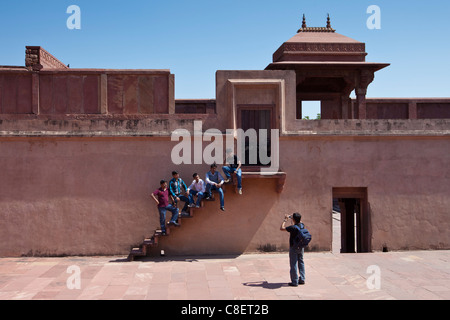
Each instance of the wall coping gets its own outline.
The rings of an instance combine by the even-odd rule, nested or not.
[[[80,137],[144,137],[159,136],[170,137],[173,131],[177,129],[185,129],[191,133],[194,133],[194,121],[198,120],[203,122],[203,131],[211,128],[217,118],[216,114],[191,114],[163,115],[159,114],[152,117],[109,117],[99,116],[90,118],[82,117],[70,119],[64,118],[56,119],[35,117],[34,119],[0,118],[0,138],[9,137],[65,137],[69,136]],[[281,138],[298,137],[304,137],[367,136],[429,136],[450,137],[450,119],[442,119],[374,120],[296,120],[297,131],[288,131],[280,135]]]

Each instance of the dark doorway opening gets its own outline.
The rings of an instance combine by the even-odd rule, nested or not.
[[[339,252],[344,253],[348,253],[371,252],[370,220],[367,197],[367,188],[333,188],[333,212],[332,216],[333,224],[333,231],[334,237],[339,237],[339,239],[334,239],[333,244],[341,243]],[[337,252],[337,248],[333,247],[333,252]]]
[[[269,158],[271,158],[271,130],[274,126],[274,105],[268,105],[254,106],[252,105],[238,105],[238,122],[245,133],[249,129],[254,129],[256,134],[256,140],[253,140],[245,136],[244,145],[240,147],[243,149],[243,154],[242,165],[246,167],[257,166],[270,166],[272,162],[266,163],[262,163],[260,156],[260,149],[262,143],[265,150],[261,150],[261,153],[265,155]],[[260,129],[266,130],[267,134],[265,141],[260,142]],[[256,157],[256,161],[252,160],[252,155]]]

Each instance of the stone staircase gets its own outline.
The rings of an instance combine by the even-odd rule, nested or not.
[[[129,261],[134,261],[136,257],[145,257],[149,256],[151,248],[158,247],[162,237],[171,236],[170,235],[170,229],[175,227],[171,225],[166,225],[166,234],[165,236],[162,234],[162,230],[158,229],[154,231],[153,235],[144,239],[142,243],[137,247],[133,247],[130,252],[127,259]],[[181,216],[181,210],[177,221],[180,226],[175,228],[181,228],[183,218],[184,219],[190,219],[194,217],[195,211],[200,210],[204,210],[205,202],[215,201],[215,194],[218,191],[213,191],[211,199],[209,200],[202,199],[200,208],[189,208],[189,216]],[[231,180],[228,184],[224,184],[223,192],[226,193],[226,186],[232,186],[235,193],[238,193],[236,180]]]
[[[133,261],[137,257],[145,257],[150,255],[151,248],[158,247],[162,238],[170,235],[170,230],[174,226],[168,225],[166,227],[166,235],[163,236],[160,229],[155,230],[153,234],[147,238],[146,237],[139,246],[132,248],[128,256],[128,261]],[[247,170],[242,172],[242,181],[247,178],[256,179],[254,178],[277,179],[276,190],[279,194],[283,191],[286,178],[286,173],[281,171],[270,175],[264,175],[260,174],[259,169],[255,168],[252,169],[246,168]],[[215,194],[218,191],[213,191],[211,200],[207,201],[203,199],[200,208],[189,208],[189,217],[182,217],[180,213],[178,220],[178,223],[181,228],[182,220],[188,218],[193,218],[196,210],[204,210],[205,202],[215,201]],[[227,187],[232,188],[235,193],[238,194],[237,179],[233,179],[234,175],[233,174],[230,182],[225,184],[223,190],[225,194]]]
[[[160,241],[162,237],[168,236],[170,235],[170,231],[173,226],[166,224],[166,235],[163,235],[162,230],[160,229],[155,230],[152,236],[145,238],[141,244],[137,247],[132,248],[128,256],[128,261],[133,261],[137,257],[143,257],[148,256],[151,247],[158,247]],[[189,218],[193,218],[195,210],[200,210],[204,205],[204,200],[202,200],[202,204],[201,208],[189,208],[189,217],[183,216],[180,214],[177,221],[181,228],[183,218],[184,219]]]

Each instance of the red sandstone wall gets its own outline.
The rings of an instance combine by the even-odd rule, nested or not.
[[[29,114],[33,113],[32,106],[32,77],[30,73],[26,72],[2,72],[0,75],[0,114]]]
[[[45,115],[62,114],[97,114],[101,113],[100,104],[100,92],[99,88],[100,82],[100,75],[78,75],[56,74],[41,74],[39,77],[39,114]]]
[[[450,187],[449,183],[450,141],[444,137],[433,137],[418,139],[411,137],[365,137],[303,138],[283,138],[280,145],[281,169],[287,173],[286,186],[281,194],[276,193],[275,179],[244,179],[244,195],[240,196],[226,189],[226,213],[220,214],[218,202],[208,203],[202,212],[197,212],[193,220],[183,220],[183,226],[162,241],[162,247],[169,254],[237,254],[256,251],[261,247],[269,245],[278,249],[287,249],[287,235],[278,230],[284,213],[302,212],[306,223],[313,235],[312,250],[331,250],[332,232],[331,225],[332,187],[367,187],[371,210],[372,250],[380,250],[386,245],[390,250],[411,249],[450,248],[448,211]],[[169,156],[174,143],[162,138],[73,138],[20,138],[0,139],[0,246],[0,256],[41,255],[63,255],[128,254],[130,246],[138,244],[158,226],[158,214],[154,204],[148,196],[157,186],[161,178],[169,179],[171,170],[177,169],[187,182],[195,170],[203,176],[208,169],[206,165],[172,167]]]
[[[38,73],[2,68],[0,72],[0,190],[0,256],[128,254],[130,247],[138,244],[159,226],[157,210],[148,195],[156,188],[161,178],[169,179],[171,170],[178,170],[187,183],[195,170],[203,176],[208,169],[207,165],[186,165],[173,167],[169,156],[175,143],[168,138],[177,127],[191,129],[195,119],[204,121],[203,129],[216,128],[224,130],[229,122],[225,101],[229,98],[224,85],[225,78],[220,79],[217,106],[200,101],[180,101],[176,111],[173,92],[173,77],[169,71],[65,70],[42,70]],[[373,250],[390,249],[450,249],[448,210],[450,189],[448,120],[419,120],[423,118],[449,118],[449,99],[388,99],[368,100],[367,115],[377,119],[405,119],[401,121],[342,120],[302,121],[289,116],[292,112],[294,87],[289,82],[286,95],[285,118],[287,130],[282,138],[280,149],[280,169],[288,175],[283,193],[277,193],[275,179],[244,179],[244,196],[235,195],[229,187],[226,196],[226,213],[220,214],[217,201],[209,204],[191,220],[184,220],[183,226],[162,241],[162,247],[169,254],[237,254],[256,251],[263,247],[287,250],[287,234],[279,231],[280,222],[285,213],[300,211],[314,238],[311,250],[331,250],[332,234],[331,220],[332,189],[336,187],[366,187],[370,206],[371,246]],[[273,77],[275,74],[244,72],[243,77]],[[249,104],[265,96],[244,94]],[[197,114],[174,114],[192,111],[193,105]],[[239,72],[229,73],[236,77]]]
[[[333,187],[367,187],[370,210],[370,226],[372,234],[371,242],[372,250],[382,250],[384,245],[391,250],[441,249],[450,248],[450,234],[446,231],[450,226],[449,214],[450,174],[450,153],[450,140],[445,137],[418,138],[414,137],[373,137],[320,137],[308,139],[294,138],[282,142],[281,150],[291,150],[284,153],[283,169],[288,173],[285,189],[279,201],[287,206],[287,212],[298,208],[304,213],[305,219],[320,243],[320,247],[326,247],[331,239],[331,204]]]
[[[164,139],[70,139],[37,139],[0,142],[0,172],[4,182],[0,187],[0,231],[0,256],[41,255],[63,255],[128,254],[130,246],[137,244],[159,227],[158,211],[148,195],[158,187],[160,178],[170,179],[171,171],[177,169],[186,182],[190,182],[194,170],[204,176],[208,169],[207,165],[177,166],[170,165],[170,151],[174,144]],[[182,228],[163,240],[163,246],[172,254],[238,254],[257,247],[268,241],[264,230],[259,234],[261,226],[269,218],[269,237],[273,226],[278,227],[280,216],[279,211],[272,211],[279,199],[274,180],[266,181],[257,180],[246,180],[245,197],[234,194],[229,187],[226,194],[226,214],[220,214],[219,202],[208,202],[205,208],[189,221],[183,220]],[[284,237],[281,242],[274,240],[280,248],[286,244]]]
[[[0,114],[32,114],[41,116],[64,115],[100,114],[111,115],[142,115],[175,113],[174,90],[174,78],[169,71],[159,70],[126,70],[122,71],[112,70],[82,70],[78,69],[50,70],[32,73],[21,69],[0,70]]]
[[[120,75],[108,75],[108,84],[107,88],[108,96],[108,109],[109,113],[114,114],[159,114],[169,113],[169,95],[170,97],[169,84],[170,80],[168,75],[141,75],[137,76],[133,75]]]
[[[370,99],[367,99],[367,119],[450,119],[450,99],[446,98],[397,98],[399,99],[387,98],[383,99],[379,98],[374,98]],[[352,100],[352,105],[355,106],[355,100]]]

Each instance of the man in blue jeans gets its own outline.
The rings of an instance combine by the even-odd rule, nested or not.
[[[173,206],[169,202],[169,191],[167,187],[167,182],[164,180],[160,180],[160,188],[154,191],[151,195],[157,205],[158,210],[160,215],[160,223],[162,234],[165,235],[166,233],[166,210],[170,211],[172,214],[171,220],[167,223],[170,225],[179,226],[177,222],[178,216],[179,215],[178,208]]]
[[[238,192],[241,196],[242,194],[242,177],[241,162],[231,149],[227,149],[226,152],[225,166],[221,167],[226,177],[225,183],[228,183],[230,179],[232,174],[237,178],[237,182]]]
[[[222,188],[223,183],[224,185],[224,180],[222,176],[217,170],[217,166],[214,162],[209,169],[211,170],[206,173],[206,188],[205,193],[206,195],[206,199],[211,198],[212,194],[211,193],[212,190],[217,190],[220,196],[220,209],[225,212],[224,203],[224,194]]]
[[[187,193],[187,187],[184,181],[179,177],[179,173],[177,171],[173,171],[172,174],[173,178],[169,181],[169,191],[171,196],[172,196],[175,206],[179,207],[178,206],[178,202],[183,201],[184,203],[183,209],[181,211],[182,216],[185,212],[186,213],[188,207],[189,201],[188,197],[183,194],[182,195],[183,188],[185,193],[186,191]]]
[[[288,284],[295,287],[301,284],[305,284],[305,267],[303,258],[304,252],[303,248],[299,250],[293,247],[295,237],[299,231],[298,227],[303,228],[304,227],[301,221],[301,215],[298,213],[294,213],[292,216],[286,215],[284,220],[280,228],[281,231],[286,231],[290,233],[290,241],[289,257],[290,263],[290,271],[291,283]],[[294,224],[290,226],[286,227],[285,224],[291,218]],[[298,273],[298,272],[300,273],[300,278]]]
[[[197,173],[194,173],[193,176],[194,180],[193,180],[191,185],[187,188],[187,193],[189,196],[189,207],[193,207],[200,208],[202,199],[206,190],[205,187],[204,181],[201,179]],[[194,204],[194,196],[197,196],[197,199],[196,204]]]

